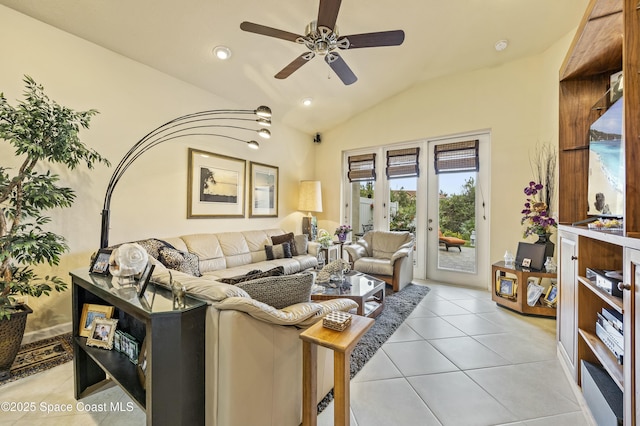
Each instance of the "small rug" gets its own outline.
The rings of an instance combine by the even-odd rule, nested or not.
[[[384,343],[403,322],[428,293],[430,291],[429,287],[410,284],[400,291],[395,293],[388,287],[386,288],[385,299],[385,305],[382,312],[375,320],[375,324],[363,336],[352,352],[350,363],[350,378],[354,377]],[[323,400],[318,405],[318,413],[322,412],[333,399],[333,390],[331,390]]]
[[[71,342],[71,333],[67,333],[59,336],[22,345],[11,368],[9,377],[4,380],[0,381],[0,386],[7,383],[23,378],[70,361],[73,359],[73,350]]]

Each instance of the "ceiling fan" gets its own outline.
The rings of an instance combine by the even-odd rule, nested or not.
[[[345,85],[350,85],[357,81],[357,77],[335,49],[340,49],[344,50],[351,49],[384,46],[394,46],[401,45],[404,40],[404,31],[399,30],[340,36],[335,24],[342,0],[320,0],[317,20],[312,22],[307,25],[304,36],[246,21],[241,23],[240,28],[245,31],[286,40],[305,45],[309,51],[302,54],[276,74],[274,78],[285,79],[317,55],[324,56],[325,61],[339,77]]]

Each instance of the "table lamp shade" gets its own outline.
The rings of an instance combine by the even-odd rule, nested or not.
[[[302,211],[308,212],[308,216],[303,217],[302,230],[303,234],[307,234],[310,241],[316,240],[317,234],[317,221],[315,217],[311,215],[311,212],[322,212],[321,181],[301,181],[299,185],[299,202],[298,209]]]
[[[322,212],[322,206],[321,181],[301,181],[299,185],[299,201],[298,210],[309,212]]]

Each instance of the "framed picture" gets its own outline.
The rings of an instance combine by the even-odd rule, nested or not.
[[[84,303],[82,313],[80,320],[78,334],[83,337],[90,337],[92,324],[95,319],[109,319],[113,316],[114,310],[114,306],[109,306]]]
[[[517,297],[517,284],[516,279],[512,278],[508,278],[501,275],[496,281],[496,290],[497,294],[503,297],[514,299]]]
[[[112,251],[113,250],[104,248],[98,251],[91,264],[89,272],[102,275],[109,275],[109,261]]]
[[[211,153],[190,148],[188,162],[187,218],[239,218],[244,216],[246,161],[241,159]]]
[[[250,210],[249,217],[278,217],[278,167],[252,162],[250,162]]]
[[[552,283],[547,290],[542,302],[546,305],[550,307],[555,307],[557,302],[557,298],[558,292],[557,287],[556,285]]]
[[[87,339],[86,346],[92,346],[111,350],[113,347],[114,337],[118,320],[117,319],[95,318],[92,324],[90,335]]]
[[[144,270],[140,275],[138,291],[138,297],[143,297],[150,279],[155,268],[155,265],[149,262]]]

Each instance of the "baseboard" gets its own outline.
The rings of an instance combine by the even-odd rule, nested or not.
[[[68,323],[58,324],[58,325],[30,332],[24,334],[22,344],[26,344],[45,339],[54,337],[63,334],[67,333],[72,331],[72,322],[66,322]]]

